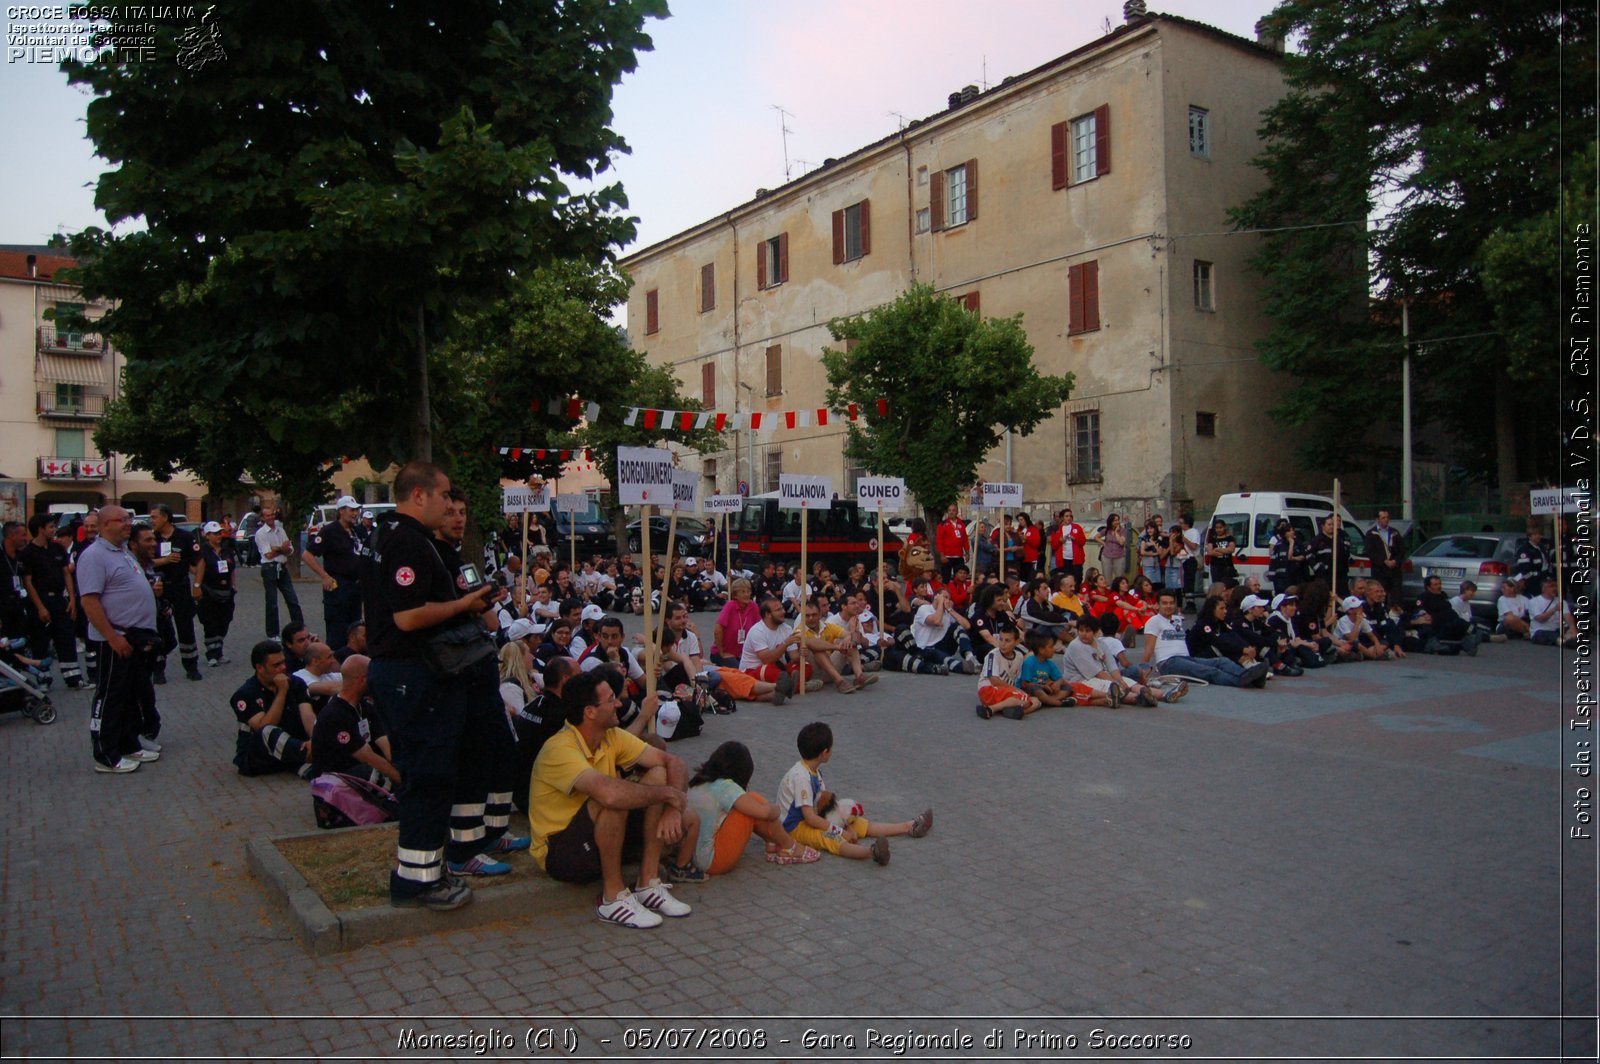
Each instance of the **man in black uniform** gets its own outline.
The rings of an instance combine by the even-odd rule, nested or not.
[[[1382,585],[1389,601],[1399,603],[1402,598],[1403,565],[1405,558],[1404,544],[1399,534],[1390,527],[1390,513],[1386,510],[1379,510],[1375,526],[1365,536],[1368,557],[1372,567],[1372,578]]]
[[[401,468],[394,485],[397,520],[381,527],[364,567],[362,584],[371,657],[369,683],[394,751],[394,765],[401,775],[397,865],[390,877],[391,905],[447,910],[469,903],[473,893],[460,878],[446,872],[445,861],[466,871],[484,872],[497,863],[483,854],[484,842],[464,843],[451,839],[450,824],[453,809],[487,802],[486,771],[478,764],[459,765],[462,749],[477,752],[502,739],[491,730],[506,728],[499,701],[497,672],[492,655],[452,676],[436,676],[428,661],[430,637],[469,618],[476,624],[494,589],[490,583],[462,595],[432,536],[447,520],[449,478],[432,463],[414,461]],[[487,700],[494,712],[485,712],[475,704]]]
[[[150,524],[157,536],[155,566],[163,581],[164,599],[171,608],[181,662],[187,678],[195,682],[202,679],[198,666],[199,658],[195,632],[195,603],[190,583],[190,572],[200,559],[199,549],[192,536],[174,524],[170,507],[164,504],[157,504],[151,509]],[[166,662],[164,654],[157,666],[157,682],[163,682]]]
[[[1521,588],[1539,588],[1546,578],[1553,576],[1553,560],[1548,546],[1543,541],[1541,524],[1530,524],[1527,539],[1518,545],[1517,552],[1511,567],[1511,576],[1516,579]]]
[[[27,595],[24,583],[25,567],[21,553],[27,541],[27,527],[20,522],[5,521],[0,534],[0,634],[9,639],[25,639],[29,633]]]
[[[392,763],[392,749],[367,693],[369,659],[358,653],[346,659],[339,693],[330,697],[318,715],[313,735],[313,762],[316,775],[335,772],[357,776],[388,790],[398,786],[402,779]]]
[[[83,685],[78,665],[74,621],[78,606],[67,579],[68,553],[56,539],[56,519],[55,515],[41,514],[31,518],[28,524],[31,540],[20,553],[24,569],[24,585],[37,620],[33,649],[35,657],[46,657],[52,645],[66,686],[76,689]]]
[[[232,541],[226,538],[221,524],[212,520],[202,527],[205,543],[191,574],[194,582],[193,599],[204,631],[207,665],[216,667],[229,661],[224,655],[224,644],[234,614],[235,590],[234,554]]]
[[[314,771],[308,761],[312,746],[304,738],[292,734],[287,725],[295,720],[295,683],[287,673],[281,647],[275,640],[263,640],[252,648],[251,659],[254,675],[234,692],[230,700],[237,722],[235,765],[242,776],[257,776],[292,770],[305,779],[313,778]]]
[[[338,519],[328,523],[309,537],[304,557],[305,565],[320,579],[323,590],[325,637],[330,646],[338,647],[344,645],[349,625],[361,618],[360,561],[364,548],[355,531],[360,510],[355,498],[347,495],[337,499]]]
[[[1309,579],[1320,579],[1328,583],[1338,597],[1343,598],[1349,596],[1350,580],[1350,556],[1348,543],[1339,530],[1338,517],[1331,515],[1323,520],[1318,535],[1314,537],[1309,545],[1307,567]],[[1333,583],[1333,573],[1337,562],[1337,587]]]

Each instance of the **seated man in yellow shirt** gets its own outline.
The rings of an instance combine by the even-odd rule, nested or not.
[[[664,916],[688,916],[692,907],[676,899],[659,877],[663,844],[693,853],[699,831],[699,819],[687,806],[687,770],[683,761],[616,726],[620,701],[610,685],[608,670],[597,670],[569,679],[562,692],[567,708],[567,724],[541,748],[532,770],[529,800],[532,857],[554,879],[577,884],[603,880],[599,918],[629,928],[657,927]],[[641,867],[632,892],[623,885],[622,862],[637,859]],[[622,770],[642,769],[637,782],[620,779]]]
[[[819,605],[809,600],[804,606],[802,623],[796,626],[795,633],[800,636],[806,660],[831,681],[840,693],[849,694],[876,681],[878,676],[865,674],[859,651],[843,626],[836,622],[822,623]],[[842,669],[849,667],[854,680],[843,677]]]

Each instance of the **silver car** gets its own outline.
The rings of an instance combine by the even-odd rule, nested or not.
[[[1421,594],[1426,580],[1435,574],[1441,578],[1445,595],[1457,595],[1461,581],[1470,580],[1478,585],[1472,603],[1473,615],[1491,625],[1497,621],[1496,610],[1501,584],[1509,575],[1517,553],[1527,536],[1521,533],[1481,532],[1449,534],[1434,537],[1421,545],[1406,563],[1402,586],[1408,606]]]

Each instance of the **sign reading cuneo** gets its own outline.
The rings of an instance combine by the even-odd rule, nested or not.
[[[555,496],[555,509],[557,513],[572,514],[582,514],[588,512],[591,500],[588,495],[581,493],[562,493]]]
[[[779,505],[780,509],[827,510],[831,506],[833,490],[831,477],[790,474],[779,474]]]
[[[987,509],[996,510],[1017,510],[1023,508],[1023,486],[1019,483],[995,482],[984,482],[982,486],[982,506]]]
[[[1566,487],[1534,489],[1530,492],[1530,514],[1537,515],[1577,512],[1592,504],[1592,495],[1588,490],[1581,488]]]
[[[731,514],[743,512],[745,499],[739,495],[725,495],[719,494],[710,496],[703,500],[703,510],[709,514]]]
[[[680,513],[694,513],[700,511],[700,476],[693,471],[672,470],[672,509]]]
[[[857,480],[857,496],[859,508],[864,511],[886,513],[898,513],[903,509],[906,491],[904,479],[895,477],[874,477],[864,476]]]
[[[507,514],[526,512],[547,512],[551,505],[551,497],[548,485],[536,490],[523,485],[502,488],[502,512]]]
[[[622,506],[655,504],[672,505],[673,461],[671,452],[665,449],[632,447],[619,447],[617,465],[617,503]]]

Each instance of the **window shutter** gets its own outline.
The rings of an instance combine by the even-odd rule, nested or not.
[[[707,409],[714,408],[716,404],[715,391],[715,362],[708,362],[702,365],[702,382],[703,404]]]
[[[859,242],[860,252],[863,257],[870,253],[870,200],[863,200],[859,205]]]
[[[646,334],[656,333],[659,329],[658,296],[658,290],[649,290],[646,294]]]
[[[978,162],[975,158],[966,162],[966,177],[967,221],[977,221],[979,204],[978,191]]]
[[[930,229],[935,232],[943,230],[946,226],[944,207],[945,176],[942,170],[930,174],[930,190],[929,194],[930,216]]]
[[[1111,169],[1111,134],[1109,112],[1109,105],[1102,105],[1095,110],[1096,162],[1097,166],[1096,171],[1097,176],[1109,173]]]
[[[757,267],[757,286],[759,290],[768,287],[767,266],[767,241],[760,241],[757,245],[755,258]]]
[[[843,209],[832,211],[831,221],[832,229],[832,260],[835,265],[841,264],[844,260],[844,248],[845,235],[844,231],[845,213]]]
[[[707,264],[702,267],[701,274],[701,313],[707,312],[715,308],[715,271],[714,264]]]
[[[1083,329],[1088,332],[1100,328],[1098,308],[1098,261],[1085,263],[1081,268]]]
[[[773,345],[766,348],[767,370],[767,394],[771,396],[781,394],[782,390],[781,355],[781,345]]]
[[[1068,184],[1068,162],[1069,122],[1060,122],[1051,126],[1050,135],[1051,170],[1051,184],[1052,190],[1064,189]]]
[[[964,296],[962,300],[965,309],[974,314],[980,313],[980,293],[977,291],[972,291]]]
[[[1083,332],[1083,289],[1082,266],[1074,265],[1069,268],[1069,334]]]
[[[788,234],[784,232],[779,235],[778,270],[777,283],[788,282],[789,275]]]

